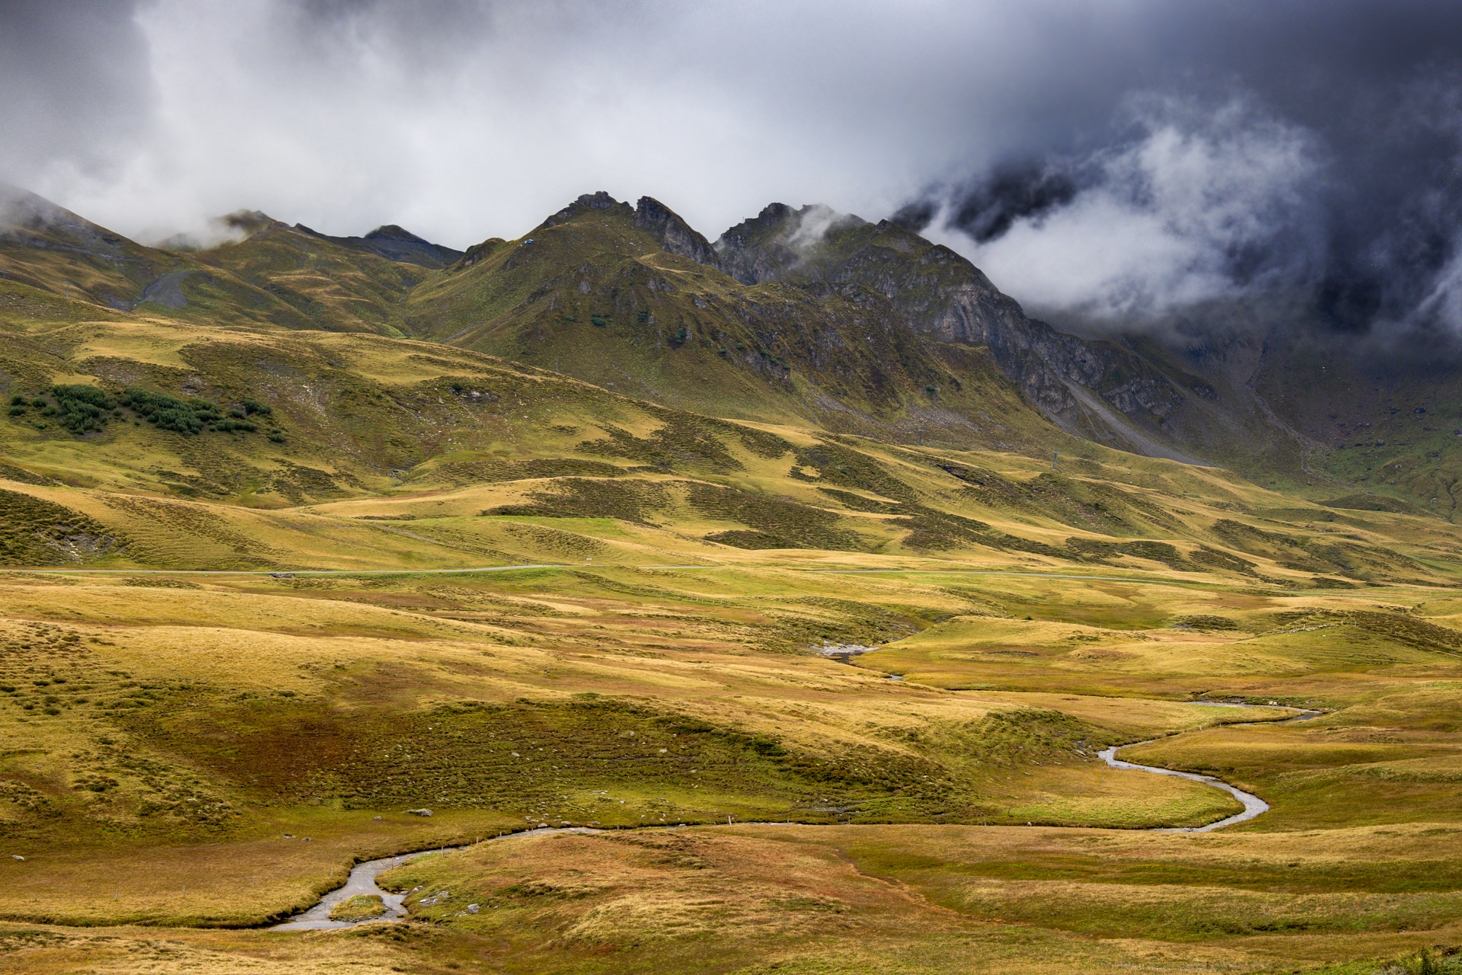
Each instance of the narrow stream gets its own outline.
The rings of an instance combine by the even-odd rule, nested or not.
[[[272,926],[270,930],[288,931],[341,929],[379,921],[398,921],[407,915],[403,902],[406,895],[383,891],[376,883],[377,877],[386,871],[425,856],[465,849],[460,845],[360,862],[352,869],[344,886],[328,893],[314,906],[284,922]],[[1117,745],[1097,753],[1112,768],[1183,778],[1213,786],[1229,793],[1244,805],[1241,812],[1216,822],[1198,827],[1156,828],[1150,831],[1176,833],[1205,833],[1256,818],[1271,808],[1264,800],[1212,776],[1126,762],[1116,757]],[[331,920],[330,913],[341,902],[358,895],[380,896],[387,913],[364,921]],[[483,841],[488,842],[516,837],[570,833],[595,833],[601,831],[586,827],[541,828],[506,834]],[[1302,713],[1278,723],[1289,723],[1311,719],[1323,712],[1296,708]],[[1214,706],[1247,707],[1251,705],[1213,703]],[[1145,744],[1156,739],[1131,744]]]
[[[463,847],[450,847],[383,858],[362,862],[353,867],[345,885],[327,894],[314,906],[285,922],[272,926],[271,930],[295,931],[306,930],[327,930],[351,927],[366,921],[340,921],[330,919],[330,913],[339,903],[359,895],[375,895],[380,897],[387,912],[372,920],[394,921],[402,919],[407,915],[403,903],[405,895],[387,892],[377,886],[376,879],[383,872],[426,855],[451,851]]]
[[[282,931],[329,930],[352,927],[364,923],[401,920],[407,916],[403,903],[406,895],[388,892],[377,886],[376,879],[382,873],[425,856],[461,850],[467,846],[452,846],[360,862],[353,867],[344,885],[328,893],[311,908],[269,928]],[[379,896],[387,910],[377,917],[359,921],[332,920],[330,914],[334,907],[353,896]],[[573,833],[592,833],[600,831],[584,827],[540,828],[509,833],[481,841],[489,842],[516,837]]]
[[[1140,771],[1160,775],[1182,778],[1206,784],[1221,789],[1238,799],[1244,807],[1242,811],[1219,821],[1198,827],[1156,828],[1152,831],[1175,833],[1205,833],[1254,819],[1269,810],[1270,806],[1260,798],[1212,776],[1126,762],[1116,758],[1118,746],[1110,747],[1098,753],[1108,766],[1118,769]],[[1317,717],[1323,712],[1306,709],[1293,709],[1301,712],[1295,717],[1276,722],[1263,722],[1285,724],[1308,720]],[[1201,702],[1212,706],[1235,707],[1260,707],[1260,705],[1250,705],[1213,702]],[[1130,745],[1146,744],[1159,739],[1150,739]]]
[[[1099,756],[1112,768],[1141,771],[1161,775],[1183,778],[1213,786],[1229,793],[1241,802],[1244,808],[1241,812],[1208,825],[1197,827],[1156,828],[1161,832],[1190,832],[1195,833],[1208,832],[1256,818],[1270,808],[1264,800],[1212,776],[1126,762],[1116,758],[1117,747],[1113,746],[1099,752]],[[1137,742],[1136,744],[1145,744],[1149,742]]]

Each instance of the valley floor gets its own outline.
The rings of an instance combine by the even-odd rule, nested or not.
[[[770,553],[763,561],[677,569],[603,565],[494,572],[302,575],[8,573],[0,577],[5,860],[0,863],[0,972],[300,971],[717,972],[1376,971],[1385,960],[1462,940],[1461,659],[1440,642],[1462,603],[1446,589],[1404,585],[1303,593],[1165,573],[877,568],[869,563],[796,562]],[[256,929],[311,903],[358,859],[463,842],[466,850],[419,859],[382,877],[383,886],[407,892],[410,922],[297,934]],[[1213,822],[1238,808],[1232,797],[1203,784],[1108,768],[1098,750],[1148,738],[1123,759],[1215,774],[1265,798],[1269,813],[1218,833],[1169,833],[1152,828]],[[830,642],[880,647],[843,663],[814,652]],[[598,830],[475,841],[546,824]],[[1294,707],[1321,709],[1320,717],[1293,723]]]
[[[788,249],[798,213],[774,204],[712,246],[663,205],[587,194],[517,240],[488,239],[462,255],[390,229],[366,239],[330,238],[254,214],[246,238],[188,254],[143,247],[42,200],[8,191],[0,238],[0,973],[743,973],[1154,973],[1462,973],[1462,530],[1455,524],[1462,413],[1453,370],[1399,369],[1256,335],[1173,352],[1149,337],[1081,339],[1032,320],[968,261],[890,222],[833,221],[812,248]],[[321,931],[272,930],[345,882],[354,863],[440,848],[378,877],[407,919]],[[1111,748],[1132,763],[1211,776],[1269,804],[1264,814],[1204,833],[1242,807],[1210,782],[1109,766]],[[386,906],[367,891],[339,903],[337,920],[372,918]]]
[[[9,397],[0,440],[0,971],[105,973],[373,971],[557,973],[1376,972],[1388,964],[1457,968],[1462,918],[1462,530],[1424,507],[1264,489],[1228,471],[1124,454],[1061,434],[989,371],[962,392],[921,384],[876,423],[845,405],[836,431],[748,398],[718,419],[439,343],[211,320],[200,304],[182,321],[111,312],[16,283],[0,286],[0,387]],[[381,876],[404,900],[408,921],[315,932],[268,931],[342,883],[355,862],[450,846]],[[1234,796],[1203,782],[1110,767],[1100,756],[1115,746],[1128,761],[1215,776],[1270,804],[1264,815],[1209,833],[1163,832],[1219,822],[1241,808]],[[380,909],[366,897],[344,905],[353,918]]]

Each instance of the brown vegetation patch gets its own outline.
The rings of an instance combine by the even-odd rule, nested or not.
[[[484,511],[483,515],[506,515],[579,518],[616,518],[624,521],[643,523],[649,521],[648,514],[661,511],[668,504],[668,494],[662,485],[644,481],[610,481],[581,478],[565,478],[554,482],[548,487],[528,493],[533,503],[500,506]]]
[[[30,495],[0,489],[0,565],[62,565],[88,562],[117,552],[126,545],[125,537],[80,512]]]

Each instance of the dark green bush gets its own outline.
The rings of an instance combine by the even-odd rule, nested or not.
[[[53,386],[51,392],[58,402],[55,411],[59,416],[61,425],[69,431],[79,435],[94,430],[100,430],[108,420],[107,414],[115,408],[115,403],[103,390],[83,384]]]
[[[136,387],[129,387],[121,398],[121,402],[160,428],[190,435],[201,433],[208,424],[217,422],[223,419],[217,406],[204,400],[194,398],[185,401],[168,394],[153,392]]]

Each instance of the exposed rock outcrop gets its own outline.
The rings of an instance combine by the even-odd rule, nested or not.
[[[959,254],[888,221],[872,224],[819,207],[792,208],[776,202],[763,209],[760,214],[727,230],[716,244],[724,271],[746,284],[785,280],[815,293],[831,288],[855,304],[866,289],[887,298],[910,329],[946,342],[986,346],[1003,372],[1020,386],[1027,397],[1053,420],[1069,428],[1076,416],[1090,417],[1071,384],[1078,384],[1139,425],[1155,427],[1181,407],[1187,395],[1174,382],[1120,342],[1089,340],[1057,331],[1048,324],[1028,317],[1017,301],[999,291],[985,274]],[[1193,388],[1213,392],[1195,378]]]
[[[626,202],[617,201],[605,191],[601,190],[593,194],[583,194],[570,204],[546,219],[541,226],[545,228],[550,228],[565,222],[586,211],[620,211],[627,214],[633,214],[633,208]]]
[[[635,209],[635,224],[655,238],[666,252],[689,258],[699,263],[719,268],[720,262],[718,255],[707,239],[688,225],[680,216],[655,199],[647,196],[640,198]]]

